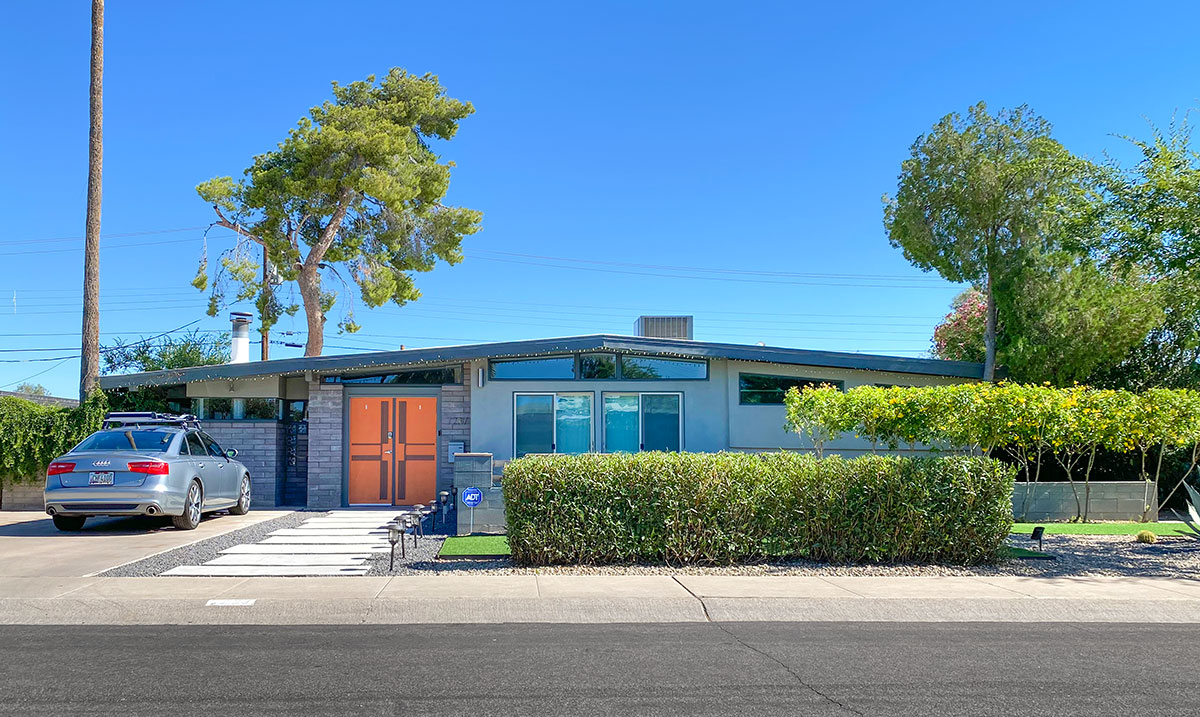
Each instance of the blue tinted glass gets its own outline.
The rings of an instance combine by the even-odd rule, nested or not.
[[[516,395],[515,400],[515,457],[520,457],[530,453],[553,453],[554,409],[554,397],[550,395]]]
[[[555,452],[569,454],[585,453],[592,451],[592,394],[563,394],[556,396],[556,408],[555,421],[556,429]]]
[[[707,363],[703,361],[697,361],[655,358],[640,356],[621,356],[622,379],[707,379]]]
[[[508,380],[565,379],[575,379],[575,361],[574,356],[562,356],[533,359],[494,361],[490,362],[490,375],[492,379]]]
[[[639,400],[637,394],[608,394],[603,397],[604,452],[637,452],[639,448]]]
[[[643,394],[642,399],[642,424],[644,451],[665,451],[676,452],[680,450],[680,396],[673,394]]]

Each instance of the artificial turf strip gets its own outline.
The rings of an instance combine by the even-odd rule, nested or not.
[[[501,535],[474,535],[470,536],[454,536],[446,538],[439,554],[438,558],[473,557],[508,557],[510,553],[507,536]]]
[[[1127,522],[1101,523],[1014,523],[1010,533],[1028,536],[1036,526],[1043,526],[1045,535],[1059,534],[1064,535],[1127,535],[1132,536],[1144,530],[1148,530],[1160,536],[1171,536],[1181,534],[1192,534],[1191,530],[1182,522],[1165,522],[1149,523]]]
[[[1011,546],[1004,546],[1002,552],[1002,556],[1009,559],[1032,559],[1051,560],[1056,559],[1051,555],[1047,553]]]

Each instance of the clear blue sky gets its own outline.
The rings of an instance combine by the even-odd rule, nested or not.
[[[330,80],[352,81],[394,66],[437,73],[451,94],[477,106],[445,153],[457,163],[448,200],[484,211],[484,230],[466,242],[467,261],[419,277],[426,298],[407,307],[358,312],[362,333],[340,337],[330,321],[326,353],[446,344],[602,332],[629,333],[638,313],[694,313],[698,339],[920,356],[957,287],[921,274],[886,243],[880,207],[914,138],[943,115],[982,99],[995,107],[1027,103],[1053,123],[1058,138],[1080,154],[1124,151],[1115,134],[1147,135],[1147,118],[1165,125],[1173,111],[1196,106],[1200,73],[1200,7],[1054,2],[978,5],[971,3],[671,3],[129,2],[110,2],[106,22],[105,129],[101,341],[154,334],[200,318],[202,329],[226,330],[226,317],[205,318],[203,297],[189,287],[211,211],[192,191],[197,181],[242,171],[254,154],[271,148],[309,107],[328,97]],[[3,77],[0,287],[0,389],[32,375],[58,395],[75,395],[79,361],[29,362],[77,354],[86,176],[89,2],[11,4],[0,32]],[[683,272],[627,264],[692,267],[751,273]],[[279,325],[303,342],[303,315]],[[230,246],[228,235],[212,233],[210,251]],[[299,355],[299,350],[273,346],[272,357]],[[572,263],[513,254],[624,264]]]

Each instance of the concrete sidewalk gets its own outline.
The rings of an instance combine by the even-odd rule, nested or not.
[[[0,624],[365,624],[558,622],[580,623],[730,621],[1069,622],[1200,623],[1200,581],[1154,578],[690,576],[437,575],[431,576],[332,578],[82,578],[0,577]]]

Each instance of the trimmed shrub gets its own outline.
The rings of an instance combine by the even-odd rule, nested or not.
[[[840,563],[873,562],[922,562],[969,564],[995,561],[1012,525],[1013,468],[985,457],[953,456],[922,458],[871,455],[847,460],[837,456],[821,459],[798,453],[648,453],[632,454],[541,455],[524,457],[507,464],[503,484],[509,540],[514,561],[525,565],[630,563],[635,562],[720,564],[801,558]]]
[[[106,402],[103,393],[96,392],[78,408],[44,405],[16,397],[0,397],[0,484],[44,481],[47,466],[53,459],[66,452],[91,433],[99,429],[106,411]]]

